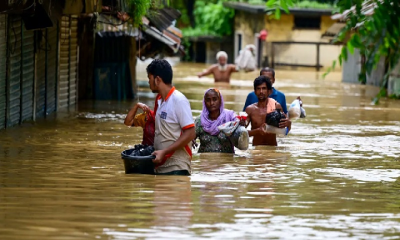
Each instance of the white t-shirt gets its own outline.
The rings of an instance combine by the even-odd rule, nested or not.
[[[181,136],[183,130],[194,127],[194,122],[191,109],[190,104],[186,97],[180,92],[173,87],[168,94],[165,100],[159,99],[158,102],[158,107],[155,120],[155,137],[154,146],[155,150],[160,150],[168,148],[172,144]],[[191,142],[184,148],[176,150],[172,156],[162,165],[155,169],[155,173],[165,173],[180,170],[187,170],[191,174],[191,159],[192,155],[191,150]]]

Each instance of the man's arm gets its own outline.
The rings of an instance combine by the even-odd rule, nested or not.
[[[213,65],[210,67],[205,71],[202,71],[204,72],[198,74],[198,77],[201,78],[201,77],[209,75],[213,73],[213,68],[214,70],[215,65]]]
[[[253,129],[248,131],[250,137],[255,136],[261,136],[266,134],[264,126],[265,128],[266,123],[263,123],[259,128]],[[247,119],[248,123],[247,122],[246,129],[252,121],[252,114],[254,110],[253,105],[251,105],[247,107],[246,110],[245,110],[248,115]]]
[[[137,103],[128,113],[125,119],[124,124],[127,126],[133,126],[133,121],[135,117],[136,113],[138,109],[139,108],[143,110],[145,112],[149,112],[150,110],[150,108],[146,105],[142,103]]]
[[[279,128],[283,128],[287,127],[288,129],[287,134],[291,129],[291,120],[286,116],[288,115],[284,114],[286,118],[285,119],[281,119],[279,124]]]
[[[265,134],[264,125],[265,127],[266,123],[263,123],[260,127],[255,129],[251,130],[248,131],[250,137],[254,136],[258,136],[263,135]]]
[[[233,64],[228,65],[230,66],[231,72],[231,73],[235,72],[239,72],[240,68],[237,66]]]
[[[185,147],[190,142],[194,139],[196,138],[195,128],[191,126],[191,128],[183,130],[182,135],[171,145],[168,148],[161,150],[156,151],[152,154],[156,156],[156,158],[152,161],[155,163],[160,163],[164,158],[166,154],[173,152],[177,150]]]

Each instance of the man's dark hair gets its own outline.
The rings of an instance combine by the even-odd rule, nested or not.
[[[163,59],[154,59],[147,67],[146,69],[147,73],[152,75],[155,77],[160,77],[164,83],[169,85],[170,84],[172,83],[173,73],[171,65],[165,60]]]
[[[263,83],[267,83],[266,84],[268,90],[272,90],[272,85],[271,80],[267,77],[262,75],[262,76],[257,77],[254,81],[254,90],[256,90],[256,87],[263,84]]]
[[[266,67],[264,68],[260,71],[260,76],[265,72],[271,72],[274,79],[275,77],[275,72],[273,68]]]

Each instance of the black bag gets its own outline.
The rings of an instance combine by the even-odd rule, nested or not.
[[[282,109],[276,109],[276,110],[272,112],[267,114],[266,117],[265,123],[268,125],[273,126],[279,128],[279,124],[281,120],[286,118],[282,111],[280,110]]]

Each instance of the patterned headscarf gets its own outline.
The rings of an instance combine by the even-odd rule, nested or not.
[[[222,96],[219,90],[217,89],[209,88],[211,89],[206,90],[203,99],[203,107],[201,115],[201,125],[204,131],[212,135],[218,135],[220,131],[219,131],[217,127],[227,122],[235,120],[236,116],[235,112],[231,110],[224,109],[224,101]],[[219,117],[215,120],[210,120],[209,117],[209,112],[206,106],[205,101],[205,95],[212,90],[216,92],[217,92],[219,98],[221,103],[220,108],[220,113]]]

